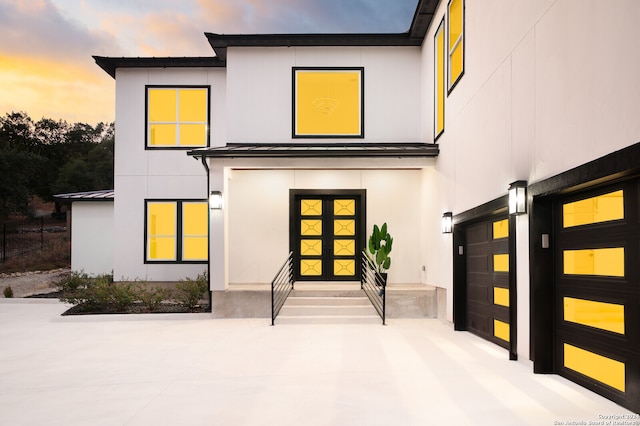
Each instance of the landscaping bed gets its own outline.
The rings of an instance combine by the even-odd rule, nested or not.
[[[60,281],[56,292],[40,296],[49,297],[57,297],[62,302],[74,305],[61,315],[121,314],[156,313],[194,313],[209,312],[209,307],[206,298],[208,287],[208,281],[206,273],[198,275],[195,279],[187,278],[179,281],[174,288],[158,287],[143,281],[115,283],[111,275],[90,276],[79,273],[72,273],[67,277]]]

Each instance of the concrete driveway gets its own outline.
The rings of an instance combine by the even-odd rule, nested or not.
[[[0,299],[0,425],[417,425],[549,425],[602,420],[601,416],[635,416],[629,411],[556,375],[533,375],[530,363],[508,361],[507,352],[470,334],[453,331],[451,325],[432,319],[391,319],[388,325],[269,325],[269,319],[213,319],[207,314],[112,315],[60,317],[66,307],[54,300]]]

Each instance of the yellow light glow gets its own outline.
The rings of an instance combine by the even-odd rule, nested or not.
[[[508,237],[509,233],[508,218],[503,220],[493,222],[493,238],[496,239],[504,238]]]
[[[296,112],[295,135],[333,135],[356,136],[361,134],[361,88],[360,71],[344,70],[311,71],[297,70],[296,75],[296,97],[295,104]]]
[[[625,364],[616,360],[564,343],[563,345],[564,351],[564,365],[568,368],[623,392],[625,392]]]
[[[509,289],[505,288],[494,287],[494,304],[502,306],[509,307]]]
[[[596,275],[603,276],[624,277],[625,264],[624,259],[624,248],[620,247],[616,248],[589,249],[573,250],[566,250],[563,252],[564,268],[564,274],[571,275]]]
[[[509,272],[509,255],[507,254],[494,254],[493,257],[494,265],[494,269],[493,267],[494,272]]]
[[[494,320],[494,336],[499,338],[507,342],[511,341],[510,340],[510,326],[508,323],[495,319]]]
[[[564,297],[564,320],[575,323],[605,330],[620,334],[625,334],[624,305],[622,305],[581,299],[576,298]]]
[[[322,261],[317,259],[302,259],[300,265],[300,274],[303,276],[318,276],[322,275]]]
[[[445,77],[445,48],[444,27],[442,24],[435,37],[435,74],[436,96],[435,105],[435,127],[436,125],[435,134],[437,137],[444,129]]]
[[[624,217],[624,197],[623,190],[619,190],[613,192],[569,203],[563,205],[563,224],[564,228],[602,222],[623,219]]]
[[[355,276],[355,261],[347,259],[334,259],[334,275],[339,276]]]

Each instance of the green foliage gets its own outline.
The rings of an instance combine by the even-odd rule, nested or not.
[[[148,310],[154,313],[162,303],[165,300],[171,299],[173,293],[171,289],[156,287],[148,287],[145,282],[139,282],[135,290],[137,297]]]
[[[390,267],[391,263],[391,259],[389,255],[392,250],[393,239],[387,231],[387,224],[386,222],[380,227],[374,225],[372,233],[369,239],[368,247],[370,253],[370,257],[376,266],[379,273],[385,273]]]
[[[13,298],[14,296],[11,286],[4,287],[3,294],[5,298]]]
[[[65,121],[45,118],[35,122],[24,112],[12,112],[0,117],[0,168],[3,172],[3,177],[0,181],[0,218],[13,213],[29,214],[29,199],[35,195],[46,201],[51,200],[53,194],[86,190],[113,189],[114,124],[99,123],[94,126],[82,123],[69,124]]]
[[[108,309],[110,308],[120,312],[125,311],[128,307],[134,303],[137,298],[137,294],[132,285],[127,283],[119,284],[113,283],[112,275],[101,275],[94,277],[89,276],[83,273],[73,273],[67,279],[62,281],[58,286],[62,293],[59,299],[63,302],[75,305],[81,305],[83,309],[87,311]]]
[[[176,286],[177,291],[175,295],[178,301],[180,301],[182,305],[191,310],[195,309],[198,305],[199,300],[203,298],[208,288],[208,283],[207,274],[205,271],[203,274],[199,274],[196,279],[187,278],[179,282]]]

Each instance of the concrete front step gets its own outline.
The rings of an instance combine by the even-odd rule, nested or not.
[[[289,305],[285,303],[281,310],[280,315],[293,316],[329,316],[333,315],[340,316],[359,316],[376,315],[376,311],[370,303],[369,306],[363,305],[331,305],[333,304],[323,305],[316,304],[308,305]]]
[[[341,324],[345,325],[352,324],[374,324],[378,325],[381,324],[381,319],[378,315],[370,316],[348,316],[328,315],[320,316],[322,315],[314,316],[288,316],[280,314],[276,319],[275,324],[278,325],[286,324],[290,325],[299,324]]]
[[[381,319],[360,287],[360,283],[296,283],[295,289],[288,298],[276,320],[276,324],[381,324]]]
[[[297,296],[293,294],[287,299],[286,306],[301,306],[318,305],[323,306],[327,305],[336,306],[372,306],[368,298],[359,293],[358,296],[312,296],[308,295],[304,296]]]

